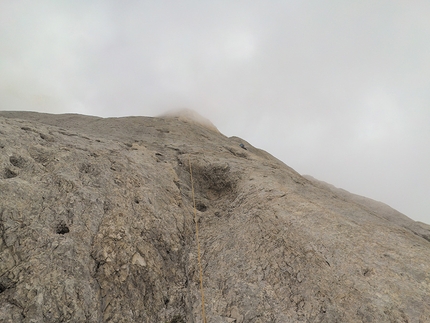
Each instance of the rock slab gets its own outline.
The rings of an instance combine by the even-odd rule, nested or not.
[[[202,322],[199,278],[189,163],[192,167],[199,229],[207,322],[283,322],[430,322],[430,232],[428,226],[419,224],[400,214],[302,176],[267,153],[236,137],[228,138],[219,133],[215,127],[183,116],[110,118],[106,119],[79,115],[54,115],[25,112],[0,112],[0,322],[171,322]]]

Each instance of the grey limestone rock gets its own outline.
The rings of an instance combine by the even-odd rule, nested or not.
[[[106,119],[79,115],[54,115],[25,112],[0,112],[0,322],[34,323],[43,322],[202,322],[197,253],[189,163],[192,167],[201,249],[207,323],[278,322],[430,322],[430,232],[428,226],[417,223],[391,209],[370,203],[312,179],[307,179],[267,153],[238,138],[226,138],[213,125],[184,116],[110,118]]]

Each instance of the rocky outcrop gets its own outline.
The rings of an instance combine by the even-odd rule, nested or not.
[[[207,322],[430,322],[430,247],[428,226],[422,225],[420,231],[414,230],[415,222],[394,212],[390,216],[320,183],[305,178],[275,158],[238,138],[226,138],[211,125],[197,122],[183,116],[110,118],[106,119],[79,115],[54,115],[20,112],[0,112],[0,322],[202,322],[199,278],[189,163],[192,165],[200,239]]]

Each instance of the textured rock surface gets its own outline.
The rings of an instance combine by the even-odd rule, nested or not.
[[[320,181],[308,175],[304,175],[305,178],[309,180],[315,185],[322,188],[330,190],[340,198],[350,202],[355,203],[366,209],[391,222],[398,224],[398,225],[408,229],[427,240],[430,241],[430,225],[417,221],[413,221],[403,214],[383,203],[361,196],[349,192],[322,181]]]
[[[0,322],[202,322],[189,167],[192,162],[202,250],[203,278],[208,322],[430,322],[430,247],[428,226],[415,222],[387,207],[357,201],[357,197],[312,179],[307,179],[271,156],[238,138],[227,138],[210,125],[202,125],[183,117],[150,118],[138,117],[104,119],[77,115],[52,115],[18,112],[0,112]],[[247,150],[240,148],[239,143],[244,143]]]

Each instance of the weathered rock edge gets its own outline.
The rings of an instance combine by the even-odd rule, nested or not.
[[[227,138],[213,128],[179,117],[152,118],[136,117],[106,119],[76,115],[54,115],[20,112],[0,112],[0,322],[201,322],[200,303],[188,161],[192,161],[199,220],[208,322],[430,322],[430,243],[425,238],[429,232],[425,225],[416,233],[413,221],[395,213],[386,214],[314,181],[310,181],[265,152],[238,138]]]

